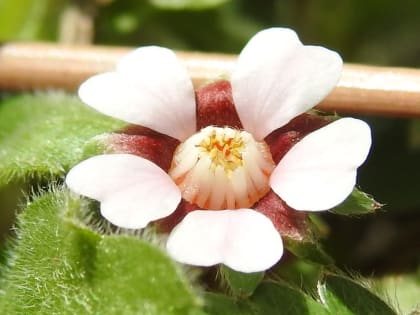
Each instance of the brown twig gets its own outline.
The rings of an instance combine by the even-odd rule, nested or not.
[[[27,90],[57,88],[74,91],[81,82],[93,74],[113,69],[116,61],[131,48],[116,48],[96,46],[69,46],[41,43],[9,43],[0,47],[0,90]],[[345,64],[342,77],[334,91],[322,102],[316,107],[321,110],[342,113],[370,114],[411,117],[420,117],[420,70],[412,69]],[[196,86],[232,71],[236,57],[232,55],[184,52],[177,52],[178,56],[186,65]]]

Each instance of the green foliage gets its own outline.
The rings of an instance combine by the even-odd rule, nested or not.
[[[241,314],[252,315],[265,315],[269,314],[284,315],[329,315],[327,309],[320,303],[315,300],[310,296],[281,282],[265,281],[259,286],[249,300],[238,300],[215,294],[210,294],[206,295],[206,303],[205,310],[211,315],[237,315]]]
[[[64,8],[66,1],[62,0],[0,0],[0,19],[1,23],[0,32],[0,41],[11,40],[16,40],[55,39],[57,34],[55,34],[57,27],[51,27],[51,24],[56,25],[59,23],[58,19],[60,11]]]
[[[309,262],[302,259],[294,258],[296,259],[290,259],[287,261],[283,262],[273,270],[276,276],[293,286],[300,289],[305,292],[314,292],[316,287],[319,280],[322,276],[326,267],[322,265],[314,263]]]
[[[341,276],[328,274],[319,286],[319,293],[323,302],[327,307],[331,314],[350,315],[364,314],[369,315],[396,315],[396,312],[382,300],[368,289],[359,284],[353,280]]]
[[[395,275],[387,276],[374,282],[374,287],[379,293],[383,295],[385,300],[389,300],[391,304],[401,311],[401,314],[420,314],[420,270],[415,273],[403,275]]]
[[[0,310],[2,314],[153,314],[161,315],[171,314],[200,314],[200,299],[191,291],[191,286],[178,266],[159,248],[145,241],[131,236],[117,235],[100,235],[85,226],[80,220],[80,212],[88,206],[80,199],[73,199],[65,192],[45,194],[28,205],[27,209],[18,217],[18,226],[17,239],[10,250],[9,258],[4,272],[6,279],[0,292]]]
[[[273,282],[264,282],[256,291],[251,300],[257,305],[257,315],[273,314],[286,315],[319,315],[328,314],[324,306],[317,302],[311,297],[296,289],[292,288],[285,284]]]
[[[373,213],[374,212],[382,207],[382,205],[376,201],[369,195],[356,188],[355,188],[352,193],[343,203],[336,207],[331,210],[332,212],[343,215],[357,215]]]
[[[95,35],[96,43],[103,44],[139,46],[146,45],[159,45],[175,49],[238,53],[251,35],[263,28],[263,24],[258,23],[245,15],[237,14],[243,4],[237,1],[219,0],[208,0],[207,2],[218,6],[208,7],[203,7],[204,1],[181,1],[185,3],[200,5],[200,9],[188,7],[176,9],[160,8],[148,1],[128,0],[113,1],[108,5],[99,8],[99,13],[95,21]]]
[[[183,10],[188,9],[199,10],[211,8],[216,7],[230,0],[149,0],[155,6],[162,9],[172,9]]]
[[[303,240],[296,240],[289,238],[285,238],[285,247],[296,256],[305,260],[313,262],[318,264],[327,265],[331,264],[335,261],[325,252],[321,246],[317,241],[313,239]]]
[[[110,236],[103,238],[97,248],[95,258],[96,262],[93,283],[96,295],[98,314],[174,314],[192,314],[199,304],[199,300],[194,296],[188,283],[172,261],[159,249],[146,242],[127,236]],[[112,301],[112,303],[103,303],[103,301]]]
[[[238,272],[226,266],[222,265],[219,269],[220,275],[221,273],[222,280],[226,285],[233,295],[240,297],[246,297],[252,294],[256,288],[260,283],[264,277],[265,272],[246,273]]]
[[[412,271],[418,260],[418,188],[420,147],[418,125],[408,119],[365,117],[373,129],[374,147],[366,164],[360,169],[358,183],[386,204],[388,212],[356,219],[351,217],[374,212],[381,205],[357,189],[343,204],[331,211],[348,217],[340,219],[330,214],[324,215],[331,231],[328,238],[335,241],[326,254],[315,241],[297,242],[286,240],[286,246],[296,257],[284,256],[275,270],[267,273],[266,278],[285,279],[304,292],[281,282],[260,282],[260,276],[226,272],[224,278],[234,296],[230,297],[216,293],[205,293],[205,310],[209,315],[304,314],[395,314],[393,310],[367,288],[350,279],[328,274],[319,285],[320,296],[315,296],[316,284],[327,265],[333,262],[328,253],[342,266],[361,269],[366,275],[376,270],[387,272],[410,268],[408,275],[395,276],[391,275],[377,281],[375,287],[385,291],[385,298],[406,315],[418,308],[419,276]],[[303,1],[153,0],[74,1],[62,0],[0,0],[0,40],[22,40],[56,39],[61,17],[67,5],[89,9],[82,12],[95,15],[94,38],[99,43],[134,46],[156,44],[181,49],[238,53],[251,35],[269,25],[288,25],[297,30],[303,42],[320,44],[338,50],[347,62],[413,66],[419,66],[418,52],[420,47],[418,39],[420,1],[409,1],[403,5],[390,0],[332,2],[323,0]],[[0,276],[0,314],[7,314],[74,314],[178,314],[201,313],[199,300],[180,270],[156,247],[133,237],[101,235],[86,227],[80,213],[87,205],[79,200],[72,200],[64,193],[39,198],[19,217],[18,238],[8,253],[8,265]],[[120,128],[123,124],[91,111],[75,98],[61,94],[23,95],[2,100],[0,104],[0,230],[7,230],[13,214],[2,209],[15,210],[22,189],[28,191],[64,175],[71,166],[87,156],[102,153],[101,143],[89,140],[94,136]],[[380,242],[369,245],[366,235],[376,235],[377,227],[385,223],[388,243]],[[338,251],[345,250],[346,257],[340,260]],[[360,252],[367,245],[369,255]],[[386,256],[379,256],[382,249],[387,252]],[[334,220],[345,220],[341,225]]]
[[[361,285],[354,281],[341,276],[328,274],[325,278],[323,283],[319,285],[320,298],[316,299],[312,296],[290,286],[284,282],[274,281],[265,281],[256,289],[251,297],[247,300],[231,298],[216,294],[207,294],[206,299],[205,310],[211,315],[235,314],[264,315],[270,314],[283,315],[361,315],[397,315],[385,302]]]
[[[208,315],[255,315],[255,312],[253,311],[249,302],[244,300],[237,300],[234,298],[226,296],[221,294],[213,293],[207,293],[205,296],[205,310]]]
[[[123,126],[122,122],[111,119],[92,110],[82,103],[74,96],[70,96],[60,93],[43,93],[32,95],[22,95],[5,99],[0,105],[0,168],[0,187],[14,181],[23,181],[33,178],[52,178],[56,176],[62,176],[69,168],[80,160],[84,143],[97,134],[116,129]]]
[[[205,293],[204,310],[199,294],[195,293],[185,273],[156,245],[158,241],[146,241],[133,236],[116,234],[106,235],[96,232],[88,226],[93,222],[91,203],[84,199],[72,197],[67,191],[48,192],[29,203],[27,208],[18,217],[17,239],[9,244],[8,258],[2,272],[3,277],[0,283],[0,312],[7,314],[160,314],[255,315],[276,314],[298,315],[368,314],[395,315],[394,311],[376,295],[355,281],[338,275],[326,274],[318,286],[319,300],[281,281],[262,281],[263,274],[242,274],[223,267],[223,276],[235,297],[212,293]],[[286,272],[301,274],[300,268]],[[319,272],[314,270],[308,272],[319,278]],[[315,288],[306,287],[311,293]]]

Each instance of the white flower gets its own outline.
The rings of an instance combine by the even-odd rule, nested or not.
[[[168,173],[147,159],[129,154],[113,154],[96,156],[82,162],[71,169],[66,179],[67,185],[75,192],[101,201],[101,214],[115,225],[127,228],[143,228],[150,222],[168,216],[176,210],[182,198],[197,206],[197,211],[190,211],[171,232],[167,244],[168,253],[176,260],[193,265],[208,266],[221,263],[241,272],[255,272],[270,268],[281,258],[283,251],[281,236],[270,219],[252,208],[253,204],[264,196],[271,189],[293,209],[308,211],[327,210],[339,204],[351,193],[356,181],[356,171],[366,158],[371,144],[370,128],[363,121],[350,118],[339,119],[307,135],[290,149],[277,165],[273,162],[269,148],[264,141],[266,136],[316,105],[334,88],[341,74],[342,61],[338,54],[322,47],[302,45],[294,31],[282,28],[272,28],[260,32],[254,36],[240,54],[234,71],[231,76],[232,95],[236,110],[244,130],[220,126],[209,126],[196,132],[196,106],[193,86],[186,70],[178,61],[172,51],[159,47],[141,47],[121,59],[115,71],[94,76],[82,84],[78,93],[83,101],[104,114],[135,124],[147,127],[179,140],[180,144],[174,154],[171,168]]]

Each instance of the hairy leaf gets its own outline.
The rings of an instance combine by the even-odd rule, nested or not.
[[[257,310],[256,314],[259,315],[271,314],[286,315],[319,315],[328,314],[328,313],[324,306],[317,302],[311,297],[283,283],[271,282],[266,282],[259,286],[252,297],[252,301],[256,304]]]
[[[214,293],[207,293],[205,296],[205,310],[208,315],[255,315],[255,313],[251,306],[251,305],[248,301],[240,300],[220,294]]]
[[[17,180],[24,181],[34,178],[49,178],[63,175],[69,168],[80,160],[82,156],[82,150],[84,143],[97,134],[116,129],[121,127],[124,123],[109,118],[94,111],[79,101],[76,97],[58,93],[43,93],[45,94],[25,95],[9,98],[0,103],[0,164],[0,187]]]
[[[224,265],[222,265],[219,270],[223,280],[233,295],[240,297],[246,297],[252,294],[257,286],[259,285],[264,277],[265,272],[245,273],[239,272],[232,269]]]
[[[374,284],[375,288],[384,296],[385,300],[389,300],[391,304],[401,311],[402,314],[420,314],[420,269],[417,273],[396,275],[387,276],[381,279],[376,280]]]
[[[338,275],[326,275],[324,281],[319,284],[318,288],[319,294],[323,302],[330,312],[331,314],[350,315],[366,314],[367,315],[396,315],[395,311],[375,294],[365,287],[359,284],[355,281]]]
[[[331,210],[332,212],[343,215],[359,215],[372,213],[381,208],[383,206],[379,202],[375,201],[372,197],[356,188],[355,188],[350,196],[341,204]]]
[[[285,247],[296,256],[305,260],[308,261],[323,265],[329,265],[334,263],[334,261],[323,249],[318,241],[314,239],[310,239],[301,241],[288,238],[284,238],[285,242]]]
[[[101,235],[86,227],[80,220],[80,209],[87,207],[87,202],[80,199],[73,199],[65,192],[48,193],[32,202],[18,218],[17,238],[9,252],[9,257],[4,272],[6,279],[0,292],[0,314],[136,314],[167,315],[202,314],[200,299],[192,292],[192,288],[184,273],[160,248],[133,236],[119,235]]]

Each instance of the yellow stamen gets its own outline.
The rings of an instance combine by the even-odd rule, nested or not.
[[[240,136],[240,132],[236,132],[234,137],[229,136],[225,134],[218,133],[216,128],[209,136],[202,140],[202,141],[198,147],[205,153],[209,155],[212,161],[211,169],[213,173],[218,166],[222,167],[227,174],[231,174],[232,171],[238,167],[243,166],[242,153],[244,143]]]

